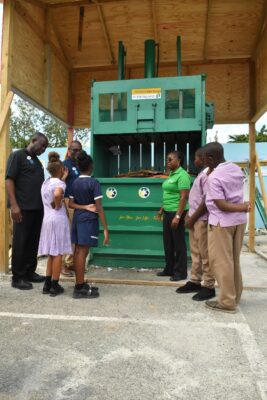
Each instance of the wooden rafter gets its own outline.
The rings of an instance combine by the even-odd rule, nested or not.
[[[98,14],[100,21],[102,29],[105,39],[107,47],[109,53],[110,61],[111,64],[115,64],[115,58],[114,56],[110,38],[106,24],[103,13],[102,7],[98,2],[97,0],[93,0],[93,2],[97,7]]]
[[[47,8],[46,7],[46,5],[40,0],[23,0],[26,2],[33,5],[43,9]]]
[[[156,5],[156,0],[151,0],[152,17],[153,27],[154,35],[154,39],[158,44],[158,33],[157,22]]]
[[[81,6],[79,12],[79,19],[78,36],[78,50],[81,51],[82,49],[83,34],[84,16],[84,8],[85,7]]]
[[[70,69],[71,67],[68,63],[64,56],[62,56],[60,52],[56,46],[54,45],[46,34],[32,18],[28,13],[26,9],[17,1],[15,1],[14,9],[23,19],[27,24],[35,33],[41,41],[45,43],[49,43],[53,52],[67,69]]]
[[[182,62],[182,66],[209,65],[220,64],[245,63],[249,63],[250,58],[246,58],[234,59],[231,58],[207,60],[190,60]],[[118,66],[102,65],[89,65],[85,66],[73,65],[73,71],[78,72],[82,72],[100,70],[104,71],[107,70],[116,70]],[[167,61],[159,63],[159,67],[175,67],[178,63],[175,61]],[[134,64],[128,64],[127,69],[129,70],[137,68],[143,68],[145,64],[141,63]]]
[[[63,55],[67,61],[70,67],[71,67],[72,63],[72,61],[70,57],[69,58],[68,50],[65,45],[64,41],[61,36],[58,30],[57,25],[54,20],[50,10],[48,8],[48,25],[50,25],[54,33],[61,51]]]
[[[59,3],[46,3],[46,5],[50,8],[57,8],[79,6],[86,6],[94,4],[94,0],[79,0],[77,1],[67,1]],[[102,0],[98,1],[98,3],[100,6],[105,4],[110,3],[127,2],[129,0]]]
[[[252,51],[253,57],[254,58],[257,53],[262,36],[267,26],[267,0],[265,0],[265,1],[262,13],[261,14],[261,18],[260,22],[258,26],[258,29],[255,41],[253,45]]]
[[[203,58],[204,60],[208,59],[208,44],[210,23],[210,19],[211,1],[213,0],[207,0],[206,14],[205,27],[205,34],[204,43],[203,54]]]

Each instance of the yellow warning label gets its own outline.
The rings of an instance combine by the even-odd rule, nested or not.
[[[161,88],[146,88],[142,89],[132,89],[132,100],[136,100],[153,99],[160,99],[161,97]]]

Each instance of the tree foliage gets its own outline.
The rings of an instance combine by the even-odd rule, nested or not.
[[[12,148],[23,148],[27,146],[31,137],[37,130],[43,133],[48,137],[49,143],[49,147],[65,147],[67,144],[67,128],[57,120],[51,117],[24,100],[18,97],[16,97],[12,105],[10,127],[10,140]],[[89,134],[89,129],[77,129],[75,132],[75,139],[80,140],[83,145],[88,142]]]
[[[233,135],[229,135],[229,143],[248,143],[249,141],[249,134],[237,134]],[[267,128],[264,124],[260,130],[261,131],[256,131],[256,137],[255,135],[256,142],[267,142]]]

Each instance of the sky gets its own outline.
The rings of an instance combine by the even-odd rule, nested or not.
[[[207,132],[207,142],[215,141],[214,140],[217,135],[219,142],[224,143],[228,142],[229,136],[229,135],[236,134],[244,134],[248,133],[249,129],[248,124],[241,124],[221,125],[217,125],[215,124],[213,128],[214,129],[209,129]],[[257,121],[256,125],[256,129],[258,130],[265,124],[267,127],[267,112]],[[2,33],[2,14],[3,6],[4,5],[0,4],[0,45],[1,47],[2,39],[1,40]]]

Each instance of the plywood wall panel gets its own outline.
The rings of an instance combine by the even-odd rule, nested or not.
[[[63,120],[67,122],[67,115],[69,96],[69,74],[65,67],[61,63],[56,56],[52,55],[51,62],[51,112]]]
[[[27,23],[23,21],[22,17],[15,12],[14,17],[13,56],[12,62],[13,66],[12,71],[12,85],[23,92],[37,102],[43,105],[44,95],[44,85],[43,81],[44,75],[44,49],[43,42],[35,34],[33,30],[29,27]]]
[[[192,66],[188,67],[188,71],[189,75],[205,73],[207,75],[206,82],[206,97],[208,101],[213,101],[215,104],[215,123],[231,123],[248,122],[250,114],[250,95],[249,90],[250,86],[249,81],[249,63],[233,63],[231,64],[221,64],[197,66]]]
[[[74,119],[74,125],[77,127],[90,127],[90,92],[91,84],[92,80],[102,81],[115,80],[117,79],[117,70],[103,71],[99,71],[95,71],[85,72],[80,72],[74,73],[73,81],[74,101],[75,106]]]

